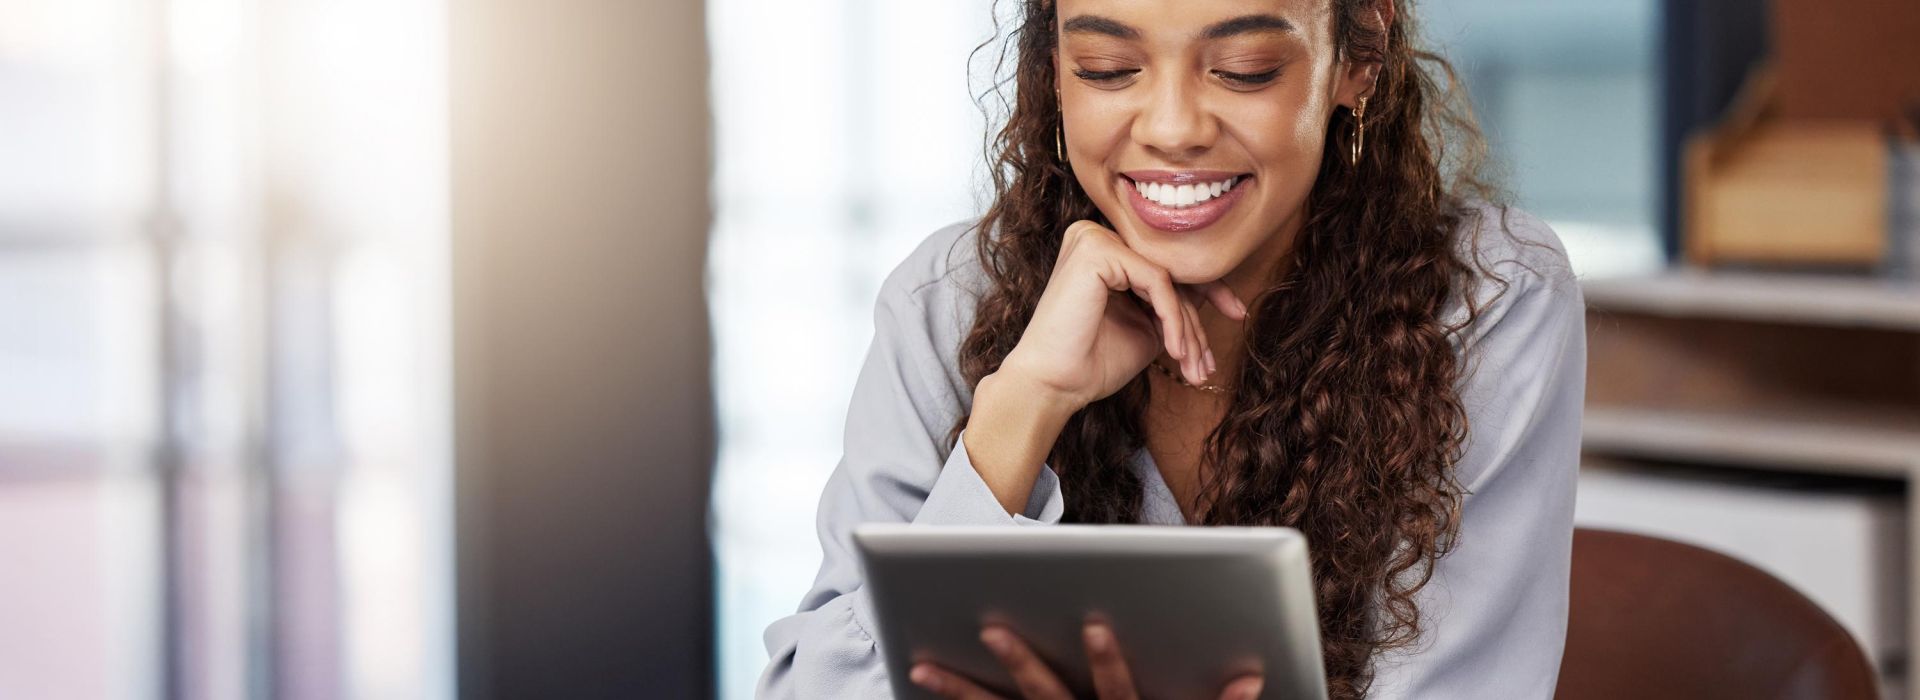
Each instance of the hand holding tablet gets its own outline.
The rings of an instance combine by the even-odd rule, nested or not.
[[[877,614],[878,636],[896,697],[1098,697],[1126,696],[1129,689],[1144,697],[1192,698],[1251,697],[1320,699],[1326,693],[1305,540],[1295,529],[1063,525],[1040,528],[873,525],[857,527],[854,537],[866,568],[867,586]],[[914,670],[932,671],[940,687],[937,694],[909,679]]]
[[[990,625],[982,631],[981,639],[1001,661],[1025,698],[1073,698],[1072,692],[1054,671],[1013,631],[1001,625]],[[1096,619],[1087,623],[1084,633],[1085,652],[1098,696],[1102,698],[1139,698],[1140,693],[1125,660],[1123,650],[1109,625]],[[909,677],[914,683],[942,697],[963,700],[1001,697],[961,675],[945,669],[930,661],[915,663]],[[1221,700],[1249,700],[1259,697],[1265,678],[1260,674],[1251,674],[1230,681],[1217,697]]]

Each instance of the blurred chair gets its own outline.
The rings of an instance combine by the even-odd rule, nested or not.
[[[1556,694],[1557,700],[1701,698],[1782,699],[1877,699],[1879,683],[1868,659],[1849,633],[1809,598],[1764,571],[1717,552],[1664,539],[1605,530],[1578,528],[1574,534],[1569,631]]]

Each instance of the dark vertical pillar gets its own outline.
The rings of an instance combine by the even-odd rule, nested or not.
[[[452,207],[460,685],[463,698],[670,698],[713,694],[711,560],[705,525],[715,432],[709,375],[710,337],[703,291],[711,167],[704,4],[693,0],[629,2],[475,0],[450,4]]]
[[[1662,7],[1662,87],[1663,107],[1660,147],[1661,176],[1660,201],[1663,245],[1669,260],[1677,259],[1682,249],[1680,224],[1682,172],[1681,159],[1685,139],[1697,129],[1715,123],[1735,96],[1750,70],[1764,56],[1767,46],[1767,19],[1770,3],[1765,0],[1666,0]]]

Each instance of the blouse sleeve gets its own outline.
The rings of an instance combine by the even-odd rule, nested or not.
[[[1556,684],[1567,628],[1572,530],[1585,378],[1584,304],[1578,285],[1562,261],[1558,270],[1511,267],[1505,303],[1495,303],[1479,321],[1461,394],[1467,410],[1469,433],[1457,475],[1466,490],[1456,547],[1436,562],[1433,578],[1415,597],[1421,612],[1422,635],[1415,647],[1380,654],[1371,698],[1552,698]]]
[[[904,265],[884,283],[874,313],[874,337],[854,388],[845,428],[843,456],[827,482],[819,505],[816,525],[824,559],[813,585],[795,613],[775,621],[763,634],[770,661],[759,681],[757,696],[781,698],[891,697],[884,660],[875,642],[872,610],[851,536],[854,525],[866,522],[907,522],[930,525],[1042,525],[1059,523],[1065,505],[1057,476],[1044,464],[1025,512],[1009,515],[970,463],[963,441],[945,442],[945,434],[969,402],[970,393],[948,367],[957,348],[936,339],[959,325],[951,303],[928,303],[922,294],[939,290],[933,285],[912,283]]]

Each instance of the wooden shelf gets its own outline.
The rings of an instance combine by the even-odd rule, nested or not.
[[[1582,286],[1589,306],[1597,310],[1628,312],[1676,318],[1714,318],[1823,326],[1864,327],[1920,333],[1920,281],[1825,273],[1733,272],[1679,268],[1655,275],[1584,281]]]
[[[1868,412],[1826,408],[1810,408],[1740,411],[1714,411],[1588,406],[1583,421],[1583,446],[1589,452],[1605,455],[1714,463],[1838,475],[1907,478],[1920,473],[1920,415],[1900,411]]]

